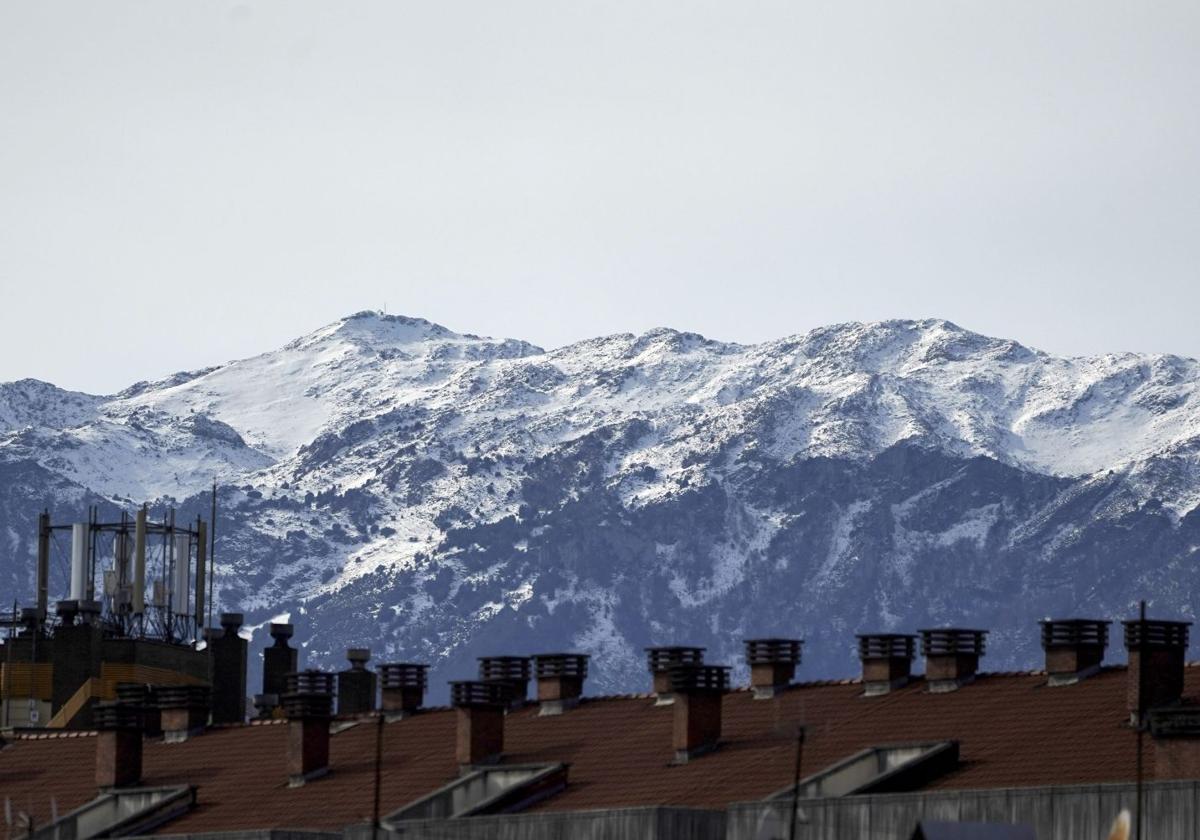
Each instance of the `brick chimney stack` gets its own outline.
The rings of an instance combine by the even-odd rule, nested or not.
[[[390,663],[382,665],[378,668],[382,684],[381,695],[382,709],[388,718],[394,720],[412,715],[420,709],[423,703],[427,685],[428,665],[419,663]]]
[[[477,765],[496,763],[501,756],[504,748],[504,725],[506,711],[512,701],[511,684],[499,681],[455,681],[451,684],[451,701],[456,710],[456,758],[461,768],[465,770]]]
[[[212,718],[214,724],[243,723],[247,714],[245,706],[248,656],[248,643],[238,632],[243,623],[243,615],[239,613],[221,613],[220,618],[221,632],[211,634],[209,642],[212,646],[211,668],[212,704]]]
[[[510,687],[510,701],[513,708],[523,705],[527,700],[528,686],[531,676],[531,662],[529,657],[515,656],[479,656],[479,681],[502,682]]]
[[[671,693],[674,697],[673,710],[673,743],[675,764],[683,764],[717,748],[720,739],[722,724],[722,698],[729,685],[729,668],[725,666],[690,664],[679,664],[670,669]]]
[[[1154,741],[1155,765],[1154,778],[1159,780],[1200,778],[1200,709],[1192,705],[1148,710],[1149,725]]]
[[[795,674],[796,667],[800,664],[803,641],[796,639],[762,638],[745,640],[745,657],[751,671],[751,688],[755,699],[769,699],[787,688]]]
[[[260,719],[274,716],[275,708],[266,713],[265,704],[273,701],[274,707],[278,707],[282,696],[287,690],[287,675],[298,671],[298,651],[290,646],[288,640],[294,635],[294,626],[289,623],[270,623],[269,630],[274,644],[263,649],[262,693],[255,696]]]
[[[587,674],[589,658],[587,654],[554,653],[550,654],[539,654],[534,657],[539,706],[539,715],[558,715],[578,705],[583,691],[583,684]]]
[[[701,647],[675,646],[646,647],[648,669],[652,676],[652,689],[656,699],[656,705],[666,705],[673,702],[670,672],[675,665],[698,665],[703,664],[705,648]]]
[[[141,708],[131,703],[119,702],[100,702],[93,709],[93,719],[97,729],[96,784],[101,790],[135,786],[140,783],[142,774],[142,762],[143,734],[141,724]]]
[[[1127,678],[1127,702],[1132,722],[1136,724],[1150,709],[1178,704],[1183,692],[1185,656],[1189,641],[1190,622],[1141,619],[1123,621],[1125,645],[1128,651],[1129,663]]]
[[[1041,622],[1041,640],[1045,655],[1045,667],[1049,687],[1071,685],[1099,672],[1103,662],[1104,652],[1108,642],[1109,621],[1093,619],[1048,619]]]
[[[301,786],[329,772],[330,724],[333,702],[333,675],[317,670],[307,670],[288,675],[287,691],[282,698],[283,707],[288,720],[288,787]]]
[[[207,685],[170,685],[156,687],[156,693],[164,742],[182,742],[192,737],[202,734],[208,722],[211,704],[211,691]]]
[[[922,652],[926,659],[926,678],[928,689],[931,693],[943,693],[953,691],[973,681],[978,669],[979,658],[984,654],[987,631],[974,629],[951,628],[920,629]]]
[[[363,648],[352,648],[347,651],[347,658],[351,665],[349,669],[338,672],[338,701],[337,710],[339,715],[354,715],[372,712],[376,707],[376,692],[377,678],[374,672],[366,668],[366,664],[370,657],[370,650]]]
[[[915,654],[915,634],[858,634],[859,654],[862,665],[862,677],[865,696],[877,696],[884,695],[907,684],[911,678],[911,667]]]

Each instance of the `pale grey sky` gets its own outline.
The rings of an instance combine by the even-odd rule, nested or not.
[[[355,310],[370,308],[426,317],[462,331],[519,337],[551,347],[599,334],[669,325],[728,340],[758,341],[845,320],[935,316],[1064,354],[1135,350],[1200,354],[1200,3],[1192,2],[877,2],[453,2],[314,2],[1,0],[0,22],[0,381],[30,376],[93,392],[261,352]]]

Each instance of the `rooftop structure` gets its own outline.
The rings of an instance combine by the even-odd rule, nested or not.
[[[878,807],[881,796],[918,796],[917,801],[958,801],[992,792],[1013,803],[1014,788],[1055,796],[1075,796],[1070,785],[1117,785],[1111,799],[1096,799],[1090,821],[1098,826],[1116,806],[1132,807],[1139,735],[1130,708],[1148,693],[1130,690],[1131,678],[1157,687],[1145,740],[1144,773],[1166,803],[1173,785],[1200,778],[1200,719],[1190,704],[1200,701],[1200,665],[1185,665],[1176,655],[1141,659],[1138,667],[1094,663],[1095,633],[1054,635],[1046,654],[1059,670],[997,673],[942,663],[939,680],[953,680],[953,690],[915,674],[889,680],[883,693],[866,690],[878,680],[877,658],[895,655],[907,662],[912,646],[907,640],[865,647],[864,679],[780,683],[773,673],[770,697],[750,686],[730,686],[723,667],[702,663],[695,654],[663,665],[653,680],[674,697],[668,705],[656,693],[591,698],[584,693],[546,715],[539,703],[518,701],[512,673],[455,684],[455,707],[424,707],[408,701],[401,715],[386,707],[333,717],[334,675],[317,672],[290,674],[282,703],[287,718],[205,728],[183,739],[145,735],[134,790],[195,791],[178,795],[166,819],[146,833],[193,834],[289,829],[351,834],[380,816],[384,831],[410,836],[464,837],[473,819],[596,819],[595,813],[655,813],[661,823],[664,807],[680,818],[709,820],[721,833],[693,835],[733,838],[787,836],[743,829],[751,811],[776,826],[795,798],[804,821],[798,837],[836,802],[858,800]],[[101,797],[94,775],[79,770],[104,759],[101,733],[12,731],[0,751],[0,792],[38,826]],[[568,659],[573,680],[585,677],[579,653],[535,656],[539,679],[556,677]],[[1050,680],[1053,673],[1064,673],[1062,647],[1075,641],[1089,647],[1083,668],[1068,682]],[[411,673],[413,687],[424,686],[418,664],[380,665],[385,691],[409,684],[400,678]],[[1134,645],[1147,638],[1173,652],[1184,636],[1169,622],[1165,636],[1148,623],[1138,625]],[[976,631],[954,649],[928,644],[928,655],[973,657],[980,651]],[[916,823],[871,836],[908,838]],[[913,820],[940,816],[912,810]],[[103,721],[127,719],[106,710]]]

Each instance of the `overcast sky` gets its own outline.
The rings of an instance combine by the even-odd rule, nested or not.
[[[366,308],[426,317],[461,331],[519,337],[550,347],[599,334],[670,326],[748,343],[847,320],[932,316],[1064,354],[1133,350],[1200,356],[1200,4],[1193,2],[719,2],[396,2],[163,2],[3,0],[0,20],[0,381],[30,376],[93,392],[262,352],[348,313]]]

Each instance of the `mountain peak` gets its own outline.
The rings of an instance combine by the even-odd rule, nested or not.
[[[499,339],[467,333],[458,333],[442,325],[423,318],[370,310],[363,310],[344,317],[288,344],[286,349],[301,349],[334,339],[346,340],[373,349],[392,348],[433,343],[480,343],[519,347],[524,354],[541,352],[541,348],[512,339]]]
[[[1011,340],[992,337],[965,329],[951,321],[939,318],[923,319],[896,319],[867,322],[848,322],[816,328],[800,338],[807,355],[841,358],[867,370],[879,370],[887,368],[907,368],[916,365],[964,361],[970,359],[985,361],[1029,361],[1044,354]]]

